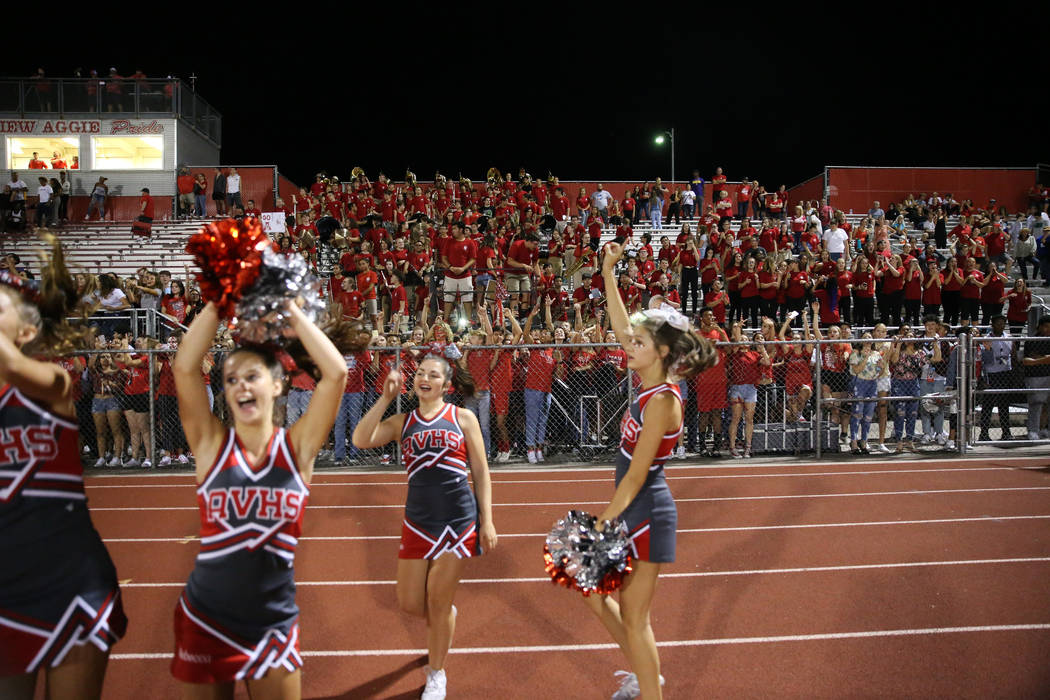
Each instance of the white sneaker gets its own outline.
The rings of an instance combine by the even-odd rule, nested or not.
[[[675,455],[677,459],[686,459],[686,452],[684,446],[679,446],[676,451]]]
[[[142,467],[147,469],[152,468],[152,464],[151,460],[147,458],[142,461]]]
[[[182,464],[187,464],[189,461],[188,457],[184,454],[180,454],[177,458],[178,462]]]
[[[172,462],[172,458],[168,455],[164,455],[159,462],[159,466],[164,467],[169,466]]]
[[[389,454],[385,454],[381,456],[380,464],[383,465],[387,465],[391,464],[391,458]]]
[[[535,450],[528,450],[528,463],[534,464],[538,462]]]
[[[623,670],[619,670],[613,674],[620,678],[620,687],[612,696],[612,700],[627,700],[640,697],[640,689],[636,674]],[[662,687],[665,683],[665,678],[660,674],[659,681]]]
[[[544,462],[544,455],[542,450],[538,449],[534,452],[536,452],[536,458],[537,462]]]
[[[505,463],[509,462],[510,456],[510,451],[502,451],[504,452],[499,452],[496,458],[496,463]]]
[[[946,444],[947,438],[947,434],[943,433],[939,433],[936,437],[936,443],[942,446]]]
[[[106,465],[106,461],[104,457],[101,457],[96,461],[94,466],[97,468],[105,467]]]
[[[1027,440],[1032,441],[1036,441],[1041,439],[1039,432],[1027,432]]]
[[[883,453],[888,454],[892,452],[892,450],[884,444],[881,443],[876,446],[876,451]]]
[[[956,444],[954,440],[947,440],[945,445],[946,449],[952,451],[956,450]]]
[[[107,466],[112,467],[118,467],[122,466],[120,458],[115,455],[107,464]]]
[[[424,669],[427,678],[425,687],[421,696],[421,700],[444,700],[446,697],[446,685],[447,681],[445,671],[441,670],[434,671],[429,666],[425,666]]]
[[[924,434],[921,439],[921,443],[925,445],[932,444],[935,440],[934,436],[930,434]]]
[[[137,468],[141,466],[138,460],[133,458],[124,462],[122,466],[125,468]]]

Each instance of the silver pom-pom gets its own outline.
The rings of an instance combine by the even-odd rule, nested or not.
[[[302,299],[302,312],[314,323],[325,313],[325,305],[320,296],[320,280],[311,272],[305,259],[299,254],[284,255],[267,248],[262,253],[263,260],[258,278],[237,304],[231,327],[240,338],[249,343],[285,342],[289,328],[286,304],[288,300]]]
[[[630,572],[630,542],[626,525],[620,518],[607,522],[600,533],[595,528],[598,518],[583,511],[570,510],[566,516],[555,523],[546,540],[545,555],[548,573],[554,581],[576,589],[588,596],[592,593],[607,594],[615,590],[622,584],[623,576]]]

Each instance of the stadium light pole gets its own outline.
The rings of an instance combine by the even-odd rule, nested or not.
[[[661,134],[656,136],[654,140],[657,145],[661,145],[669,138],[670,142],[671,160],[671,184],[674,185],[675,181],[675,130],[672,126],[669,131],[666,131]]]

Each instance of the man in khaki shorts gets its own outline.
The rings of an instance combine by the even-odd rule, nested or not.
[[[534,274],[539,277],[540,271],[538,261],[539,238],[536,234],[530,233],[523,238],[513,242],[509,249],[506,264],[508,269],[506,275],[506,287],[510,297],[511,311],[517,315],[520,301],[526,301],[531,290],[530,275]]]
[[[444,312],[446,319],[451,318],[451,312],[457,300],[457,294],[464,306],[465,318],[469,321],[472,313],[473,291],[474,293],[472,274],[477,258],[478,249],[475,240],[466,238],[463,223],[456,221],[451,224],[452,240],[448,241],[441,252],[443,265],[445,272],[443,284],[444,296]]]

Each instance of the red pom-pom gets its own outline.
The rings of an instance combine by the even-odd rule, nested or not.
[[[624,577],[632,571],[631,560],[628,555],[627,563],[623,571],[612,570],[606,573],[595,589],[591,590],[581,588],[575,579],[565,572],[564,562],[556,562],[546,543],[543,550],[545,569],[554,584],[563,586],[571,590],[580,591],[586,598],[593,593],[601,595],[608,595],[619,589],[623,584]]]
[[[201,271],[196,275],[202,299],[215,303],[221,319],[233,317],[235,305],[257,279],[262,262],[262,251],[268,247],[277,250],[276,246],[265,234],[259,221],[253,218],[242,222],[230,219],[208,224],[189,239],[185,251],[193,255]]]

